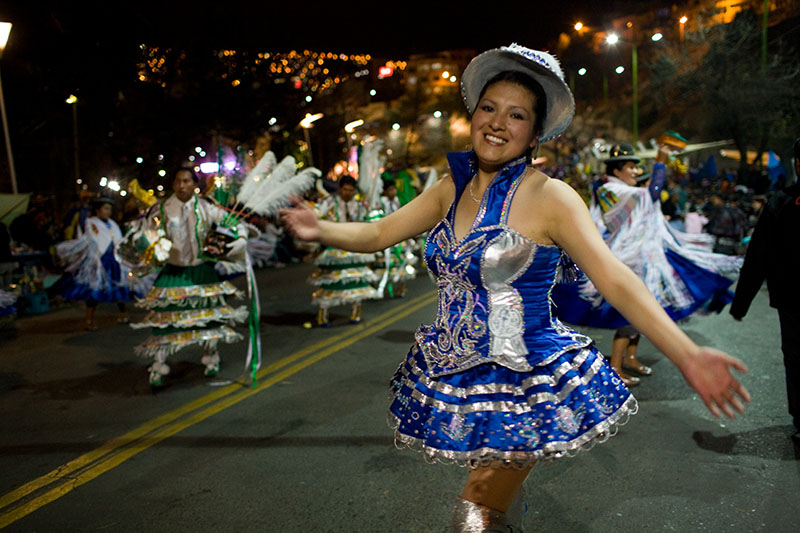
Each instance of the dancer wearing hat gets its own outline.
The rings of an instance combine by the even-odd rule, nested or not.
[[[131,301],[135,296],[128,270],[117,261],[114,255],[114,247],[122,238],[121,229],[111,217],[114,202],[111,198],[101,197],[90,202],[95,216],[88,217],[79,228],[77,238],[65,241],[56,245],[56,253],[65,265],[65,274],[58,283],[59,291],[66,300],[84,300],[86,307],[84,327],[88,332],[99,329],[94,316],[99,302],[115,302],[119,310],[118,323],[129,323],[125,302]],[[147,289],[140,286],[138,296],[142,296]]]
[[[703,244],[697,237],[680,232],[670,225],[661,211],[660,196],[665,182],[666,166],[671,148],[664,144],[660,146],[647,188],[641,186],[640,174],[637,165],[640,161],[630,144],[621,143],[612,145],[605,160],[606,176],[593,195],[591,208],[595,214],[594,219],[614,255],[641,278],[672,319],[681,319],[709,305],[718,310],[733,298],[728,288],[737,275],[742,263],[742,258],[712,253],[710,240]],[[589,279],[582,275],[578,283],[560,284],[552,291],[559,318],[571,324],[617,329],[612,343],[611,364],[628,387],[639,384],[639,378],[628,374],[649,375],[653,370],[639,361],[636,356],[640,334],[603,296]]]
[[[652,374],[652,369],[639,361],[636,356],[641,333],[629,323],[616,330],[612,343],[612,352],[610,358],[611,365],[619,375],[627,387],[638,385],[640,381],[639,377],[629,375],[623,370],[628,370],[642,376]],[[639,172],[637,166],[641,160],[634,155],[634,150],[630,144],[614,144],[609,151],[609,157],[604,160],[606,168],[606,176],[602,183],[607,184],[609,179],[614,178],[630,186],[639,186],[642,176]],[[613,191],[603,185],[592,195],[596,207],[600,212],[601,227],[605,227],[605,221],[602,217],[614,205],[613,201],[615,197]],[[657,198],[663,188],[663,180],[651,178],[648,189],[653,198]],[[658,151],[657,162],[662,162],[664,151]]]
[[[746,371],[742,362],[715,349],[697,347],[667,316],[637,276],[616,259],[598,233],[582,199],[568,184],[550,178],[528,164],[539,143],[558,137],[571,121],[575,105],[556,58],[546,53],[513,45],[482,53],[469,64],[462,77],[462,93],[471,118],[472,151],[448,155],[452,177],[441,180],[393,214],[369,224],[322,222],[297,200],[294,208],[281,211],[286,226],[299,238],[360,252],[378,251],[430,229],[425,254],[427,265],[438,281],[439,305],[435,321],[416,330],[416,341],[390,383],[393,399],[390,409],[397,443],[420,450],[428,460],[452,462],[469,467],[466,483],[453,511],[453,531],[521,531],[518,501],[522,484],[536,462],[572,455],[608,438],[638,408],[635,400],[589,338],[570,329],[554,318],[549,297],[563,252],[567,252],[605,295],[675,363],[714,415],[739,413],[750,395],[731,373],[731,369]]]

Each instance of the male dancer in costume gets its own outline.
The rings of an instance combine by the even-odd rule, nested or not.
[[[309,283],[318,288],[312,293],[312,301],[318,308],[317,325],[323,327],[331,327],[328,314],[329,308],[340,305],[351,305],[350,323],[360,323],[362,313],[361,302],[366,299],[378,298],[377,290],[370,285],[379,279],[368,265],[375,260],[375,254],[365,254],[348,252],[328,246],[314,261],[318,268],[309,279]],[[316,208],[319,218],[339,222],[360,222],[365,220],[367,215],[366,206],[356,198],[356,180],[350,176],[343,176],[339,181],[338,193],[324,198]]]
[[[166,360],[169,355],[189,345],[199,344],[203,346],[204,376],[216,376],[220,367],[220,358],[217,346],[219,341],[230,343],[240,340],[242,336],[229,327],[245,320],[249,314],[246,306],[233,308],[226,303],[226,297],[237,294],[236,288],[228,281],[221,281],[214,267],[214,257],[207,255],[206,238],[225,215],[225,211],[205,198],[195,195],[200,180],[191,169],[181,168],[175,173],[173,183],[174,194],[165,201],[151,207],[139,224],[138,233],[159,236],[150,243],[150,254],[160,255],[165,263],[158,275],[153,287],[138,305],[152,309],[143,322],[131,325],[136,328],[151,327],[154,334],[134,349],[137,354],[154,360],[149,368],[149,384],[154,387],[162,386],[170,370]],[[227,245],[227,252],[221,250],[227,260],[240,260],[245,254],[247,230],[242,223],[236,230],[237,238]]]

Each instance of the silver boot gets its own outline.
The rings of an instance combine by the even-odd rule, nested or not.
[[[456,502],[453,513],[451,523],[451,533],[509,533],[507,518],[505,514],[487,507],[469,501],[459,497]]]

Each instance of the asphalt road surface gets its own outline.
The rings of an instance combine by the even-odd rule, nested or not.
[[[347,325],[345,308],[333,314],[334,328],[303,328],[313,317],[309,287],[303,283],[312,268],[304,263],[285,268],[258,270],[261,295],[264,363],[255,388],[244,382],[245,343],[222,347],[223,373],[215,380],[203,378],[199,350],[186,349],[171,358],[173,371],[165,388],[154,394],[147,383],[146,362],[133,356],[132,349],[147,333],[116,324],[113,304],[99,307],[99,331],[83,332],[80,304],[16,320],[16,335],[0,339],[0,523],[8,532],[92,531],[447,532],[452,504],[464,481],[466,471],[454,465],[427,464],[417,452],[396,449],[386,420],[388,381],[409,348],[416,325],[432,320],[436,310],[434,286],[424,274],[410,283],[407,298],[366,303],[362,325]],[[680,325],[693,339],[741,357],[751,369],[742,380],[754,396],[746,414],[734,421],[714,419],[683,381],[678,371],[644,339],[639,358],[655,370],[635,391],[641,411],[609,441],[575,457],[536,466],[526,484],[529,508],[524,518],[527,531],[566,532],[711,531],[800,531],[800,452],[791,442],[777,316],[762,290],[743,323],[735,322],[727,313],[693,318]],[[613,331],[582,328],[608,354]],[[142,310],[133,310],[133,320],[143,317]]]

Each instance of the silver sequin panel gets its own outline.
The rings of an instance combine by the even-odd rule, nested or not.
[[[489,356],[499,364],[515,371],[529,371],[533,369],[528,363],[525,356],[529,353],[523,339],[524,327],[524,310],[521,297],[511,284],[528,269],[535,255],[535,246],[533,242],[516,232],[505,230],[492,240],[486,248],[482,257],[480,270],[483,283],[488,293],[489,312],[488,323],[490,334]]]

